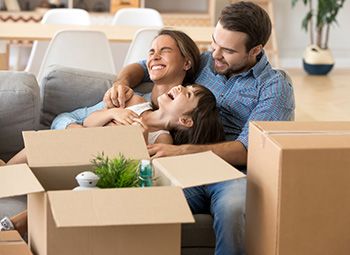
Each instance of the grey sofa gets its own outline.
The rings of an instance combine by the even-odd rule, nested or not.
[[[34,76],[30,74],[22,72],[0,72],[0,158],[6,161],[22,148],[23,144],[21,132],[24,130],[29,130],[48,129],[54,117],[60,113],[71,111],[77,108],[92,105],[102,100],[104,93],[112,84],[114,79],[114,75],[56,66],[54,66],[43,79],[39,88]],[[196,224],[184,224],[182,228],[182,255],[209,255],[214,254],[215,238],[212,228],[212,219],[210,215],[195,215]],[[22,210],[26,207],[26,201],[25,197],[0,199],[0,217],[7,215],[12,215]],[[150,86],[144,85],[137,88],[142,92],[149,90]]]

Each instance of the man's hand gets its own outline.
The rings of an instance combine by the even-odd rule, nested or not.
[[[130,87],[121,84],[117,82],[114,82],[113,86],[109,89],[106,92],[104,96],[103,100],[108,108],[119,107],[124,108],[125,106],[125,102],[126,102],[133,96],[134,92]]]
[[[157,143],[159,144],[151,144],[147,146],[149,155],[150,155],[152,159],[155,158],[169,156],[173,156],[185,154],[186,153],[182,150],[181,145],[177,145],[165,144]]]

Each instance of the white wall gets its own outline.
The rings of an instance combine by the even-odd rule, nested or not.
[[[309,42],[309,39],[307,33],[301,29],[301,22],[307,10],[300,0],[296,7],[292,8],[291,5],[291,0],[273,0],[274,6],[275,25],[280,58],[281,67],[301,67],[303,50]],[[339,25],[335,25],[331,27],[329,46],[332,50],[336,63],[336,67],[350,67],[350,26],[349,28],[350,20],[350,3],[348,0],[339,12],[337,20]]]

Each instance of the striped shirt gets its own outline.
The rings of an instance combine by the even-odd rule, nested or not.
[[[216,98],[218,107],[224,128],[226,140],[230,141],[235,140],[239,141],[248,149],[248,139],[249,121],[256,120],[270,121],[287,120],[292,120],[294,117],[294,112],[295,106],[293,89],[287,78],[279,71],[272,68],[267,59],[265,52],[259,55],[257,64],[247,71],[228,78],[224,75],[217,74],[213,67],[213,59],[210,52],[206,52],[201,55],[201,67],[196,79],[196,82],[210,89]],[[144,80],[148,80],[149,78],[145,61],[140,62],[145,72]]]

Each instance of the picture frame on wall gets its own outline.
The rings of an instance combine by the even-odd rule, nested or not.
[[[21,10],[18,0],[4,0],[5,6],[8,12],[9,11],[21,11]]]

